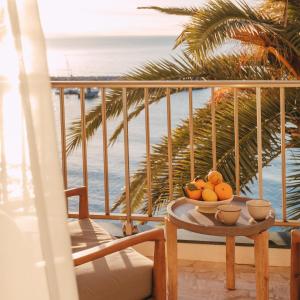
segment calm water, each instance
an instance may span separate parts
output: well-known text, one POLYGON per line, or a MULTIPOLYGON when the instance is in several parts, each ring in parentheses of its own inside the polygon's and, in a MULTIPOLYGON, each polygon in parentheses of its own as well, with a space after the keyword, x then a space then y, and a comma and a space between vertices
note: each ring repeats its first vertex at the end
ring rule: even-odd
MULTIPOLYGON (((147 61, 169 57, 175 53, 172 49, 175 37, 109 37, 107 38, 91 38, 48 40, 48 56, 50 73, 54 76, 83 75, 103 76, 108 75, 119 75, 147 61)), ((103 203, 104 199, 103 186, 102 137, 101 130, 98 130, 93 139, 89 141, 88 150, 89 192, 91 211, 103 211, 103 203)), ((112 204, 122 191, 124 184, 123 136, 121 135, 115 144, 109 148, 109 178, 110 200, 112 204)), ((145 137, 144 116, 143 112, 139 117, 130 122, 129 129, 130 161, 130 173, 134 173, 145 154, 145 137)), ((279 218, 281 214, 281 172, 280 157, 263 170, 264 186, 264 197, 273 201, 273 205, 276 209, 279 218)), ((166 121, 166 106, 164 99, 158 104, 152 105, 150 109, 151 139, 152 144, 158 143, 162 135, 167 134, 166 121)), ((188 116, 188 95, 184 92, 172 97, 172 127, 188 116)), ((82 181, 81 150, 77 150, 68 159, 69 187, 81 185, 82 181)), ((68 125, 75 118, 79 117, 79 99, 75 96, 66 96, 65 102, 68 125)), ((209 92, 205 91, 194 91, 194 107, 200 107, 208 100, 209 92)), ((55 110, 59 130, 59 106, 58 97, 53 94, 55 110)), ((110 135, 120 120, 114 120, 108 122, 108 131, 110 135)), ((251 196, 257 197, 257 181, 248 186, 252 189, 251 196)), ((86 108, 88 109, 98 103, 99 99, 86 101, 86 108)), ((70 205, 74 208, 77 204, 70 205)))
POLYGON ((168 58, 172 55, 178 53, 178 50, 174 51, 171 50, 175 40, 175 36, 145 37, 126 37, 97 37, 93 38, 89 37, 84 38, 52 39, 47 40, 48 52, 48 58, 50 74, 54 76, 67 75, 81 76, 86 75, 102 76, 111 75, 118 75, 127 72, 135 66, 141 65, 146 62, 163 58, 168 58))

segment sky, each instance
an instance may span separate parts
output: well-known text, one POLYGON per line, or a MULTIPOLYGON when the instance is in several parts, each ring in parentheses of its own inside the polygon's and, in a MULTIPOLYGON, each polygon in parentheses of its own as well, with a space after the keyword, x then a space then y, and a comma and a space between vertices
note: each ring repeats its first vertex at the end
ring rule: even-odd
POLYGON ((208 0, 38 0, 42 25, 46 37, 51 38, 79 36, 103 36, 148 35, 177 35, 182 28, 182 25, 187 22, 188 17, 180 16, 169 16, 155 11, 145 10, 138 10, 137 7, 142 6, 152 6, 150 5, 169 7, 167 6, 183 7, 203 5, 208 0))

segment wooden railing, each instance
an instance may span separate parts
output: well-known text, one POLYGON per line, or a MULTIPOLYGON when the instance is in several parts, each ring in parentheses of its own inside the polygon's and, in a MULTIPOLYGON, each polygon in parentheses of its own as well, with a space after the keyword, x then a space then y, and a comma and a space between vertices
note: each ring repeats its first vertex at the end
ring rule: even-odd
MULTIPOLYGON (((62 165, 65 189, 68 189, 65 117, 64 88, 80 88, 81 127, 82 131, 82 152, 83 178, 84 188, 88 188, 87 152, 85 112, 84 88, 99 88, 101 92, 102 110, 102 134, 104 173, 104 184, 105 206, 104 212, 91 212, 89 217, 99 219, 124 220, 130 234, 132 227, 132 221, 163 221, 162 217, 152 215, 151 176, 151 158, 150 147, 149 88, 164 88, 166 92, 167 114, 166 118, 167 128, 168 150, 169 198, 173 200, 173 166, 172 159, 171 96, 170 89, 188 89, 189 111, 190 157, 191 165, 190 175, 193 180, 195 174, 194 153, 193 100, 193 89, 211 88, 211 111, 212 133, 212 167, 216 170, 217 158, 216 117, 215 88, 232 88, 234 105, 234 136, 236 193, 240 195, 240 166, 239 143, 238 88, 256 88, 257 140, 258 180, 258 197, 263 198, 262 153, 261 98, 261 88, 278 88, 280 92, 281 148, 282 172, 282 219, 276 221, 276 226, 300 226, 300 222, 287 219, 286 186, 286 164, 285 131, 286 122, 285 111, 285 88, 300 88, 300 81, 70 81, 58 82, 52 82, 52 88, 60 89, 60 109, 61 131, 62 165), (144 89, 146 153, 147 163, 147 192, 148 210, 147 215, 133 214, 131 210, 130 193, 129 153, 128 132, 127 88, 144 89), (106 89, 116 88, 122 90, 124 141, 125 184, 126 214, 110 213, 109 181, 107 142, 106 109, 106 89)), ((78 214, 70 214, 70 217, 76 217, 78 214)))

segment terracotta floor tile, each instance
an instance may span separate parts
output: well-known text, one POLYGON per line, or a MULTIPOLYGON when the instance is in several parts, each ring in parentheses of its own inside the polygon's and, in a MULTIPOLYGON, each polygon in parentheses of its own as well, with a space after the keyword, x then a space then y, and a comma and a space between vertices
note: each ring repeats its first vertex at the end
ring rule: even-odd
MULTIPOLYGON (((228 291, 225 287, 225 263, 200 262, 186 261, 181 260, 178 262, 179 268, 179 299, 182 300, 232 300, 236 299, 241 300, 255 299, 256 294, 255 285, 255 267, 248 265, 236 265, 236 290, 232 291, 228 291)), ((289 300, 289 268, 283 267, 270 267, 270 300, 289 300)))

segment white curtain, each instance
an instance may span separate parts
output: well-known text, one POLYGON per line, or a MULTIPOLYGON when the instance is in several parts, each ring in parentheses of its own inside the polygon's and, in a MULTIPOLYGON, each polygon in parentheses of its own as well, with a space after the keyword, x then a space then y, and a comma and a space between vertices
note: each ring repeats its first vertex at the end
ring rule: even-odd
POLYGON ((71 257, 69 236, 66 225, 66 214, 62 179, 55 134, 54 118, 46 58, 45 43, 41 28, 36 0, 0 0, 0 185, 0 299, 7 300, 17 299, 34 300, 52 299, 54 300, 77 299, 77 292, 71 257))

